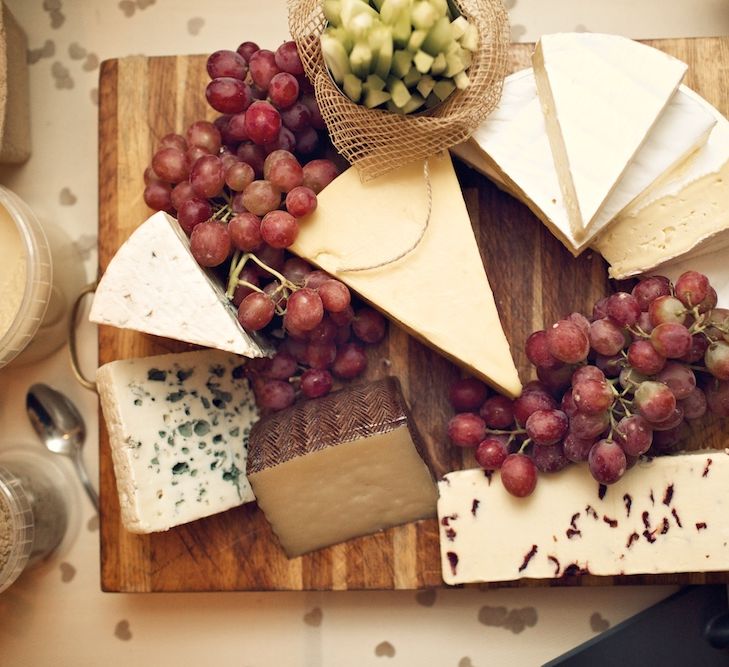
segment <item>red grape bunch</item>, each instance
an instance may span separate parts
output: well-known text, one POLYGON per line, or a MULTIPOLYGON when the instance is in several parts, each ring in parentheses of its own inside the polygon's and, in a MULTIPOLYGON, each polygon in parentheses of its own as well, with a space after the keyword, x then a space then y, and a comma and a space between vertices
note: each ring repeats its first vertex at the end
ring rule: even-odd
MULTIPOLYGON (((267 267, 266 259, 294 244, 299 232, 299 220, 317 207, 317 194, 338 175, 338 169, 329 159, 312 159, 327 134, 294 43, 285 41, 274 53, 249 42, 242 43, 236 51, 220 50, 209 56, 206 69, 211 79, 204 93, 210 106, 220 114, 211 122, 199 120, 189 125, 184 136, 173 132, 163 137, 145 173, 145 201, 152 209, 170 211, 190 238, 190 250, 200 265, 209 268, 228 265, 228 294, 232 300, 239 285, 259 294, 248 300, 239 315, 240 322, 249 329, 261 329, 271 321, 274 311, 282 313, 288 298, 300 288, 282 280, 279 290, 268 293, 245 277, 244 269, 252 260, 260 270, 267 267), (235 282, 243 274, 242 283, 235 282)), ((292 311, 312 301, 305 291, 292 300, 292 311)))
POLYGON ((227 273, 226 294, 238 311, 239 323, 251 332, 266 329, 278 343, 278 353, 271 359, 252 360, 246 367, 261 409, 279 410, 289 406, 298 396, 313 398, 327 394, 337 380, 357 378, 367 367, 365 345, 379 343, 386 333, 386 319, 375 310, 355 304, 346 285, 287 252, 299 234, 299 219, 316 210, 318 193, 339 174, 333 161, 318 157, 327 146, 326 129, 294 43, 289 40, 273 52, 244 41, 236 51, 220 50, 207 57, 207 71, 210 77, 204 96, 217 115, 212 122, 200 119, 189 126, 184 134, 171 133, 162 138, 144 175, 144 200, 151 208, 172 213, 190 239, 190 250, 200 266, 227 273))
MULTIPOLYGON (((387 328, 386 320, 380 313, 366 306, 353 307, 350 303, 340 311, 325 313, 318 325, 310 330, 289 332, 278 348, 276 355, 269 359, 252 359, 246 366, 259 407, 266 411, 277 411, 290 406, 298 397, 317 398, 328 394, 332 389, 336 380, 347 381, 360 376, 367 368, 366 346, 377 344, 384 338, 387 328)), ((322 272, 309 270, 305 277, 306 291, 322 294, 324 302, 328 300, 333 281, 322 272)), ((301 261, 294 258, 287 262, 290 270, 295 270, 293 264, 301 261)))
POLYGON ((591 318, 573 312, 547 329, 531 333, 525 344, 527 357, 535 365, 538 379, 528 383, 515 401, 499 395, 489 396, 485 385, 470 377, 458 381, 451 387, 450 400, 457 413, 449 422, 448 435, 455 445, 475 448, 475 459, 486 470, 500 470, 504 487, 515 496, 529 496, 537 484, 538 473, 558 471, 572 462, 586 461, 593 477, 602 485, 617 482, 641 455, 659 455, 674 452, 689 433, 688 422, 702 417, 709 411, 720 417, 729 417, 729 309, 717 308, 717 295, 706 276, 691 270, 677 278, 675 285, 662 275, 641 279, 630 292, 618 292, 596 302, 591 318))

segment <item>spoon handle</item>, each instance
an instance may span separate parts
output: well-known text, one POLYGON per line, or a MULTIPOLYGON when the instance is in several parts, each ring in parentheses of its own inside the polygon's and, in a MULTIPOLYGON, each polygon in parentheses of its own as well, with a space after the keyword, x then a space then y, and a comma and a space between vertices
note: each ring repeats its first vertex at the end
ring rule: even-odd
POLYGON ((73 457, 73 461, 80 479, 88 496, 97 512, 99 508, 99 500, 98 495, 91 482, 81 456, 81 452, 77 451, 73 457))

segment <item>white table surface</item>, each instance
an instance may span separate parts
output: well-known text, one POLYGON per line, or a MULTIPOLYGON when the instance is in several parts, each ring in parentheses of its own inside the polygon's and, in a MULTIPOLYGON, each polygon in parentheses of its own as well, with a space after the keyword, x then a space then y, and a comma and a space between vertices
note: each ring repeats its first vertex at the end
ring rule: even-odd
MULTIPOLYGON (((190 664, 307 666, 324 665, 448 665, 463 667, 541 664, 674 592, 672 587, 643 587, 414 592, 147 594, 107 594, 100 592, 98 521, 78 486, 73 528, 61 552, 47 563, 26 573, 0 597, 0 665, 155 665, 159 667, 190 664)), ((60 224, 74 240, 84 259, 87 278, 95 277, 97 258, 97 110, 98 63, 104 59, 134 54, 207 53, 251 39, 264 46, 273 47, 288 36, 284 0, 261 3, 248 0, 6 0, 8 6, 29 35, 33 156, 23 167, 0 167, 0 182, 20 194, 42 220, 60 224)), ((586 30, 621 33, 636 38, 729 34, 729 4, 724 0, 507 0, 514 40, 531 42, 544 32, 586 30)), ((46 360, 30 366, 0 370, 0 448, 20 443, 39 447, 24 414, 24 396, 31 383, 42 380, 68 393, 83 411, 90 432, 84 456, 95 480, 98 468, 97 397, 74 382, 66 346, 46 360)), ((83 366, 91 373, 96 363, 96 330, 91 324, 81 324, 79 334, 83 366)))

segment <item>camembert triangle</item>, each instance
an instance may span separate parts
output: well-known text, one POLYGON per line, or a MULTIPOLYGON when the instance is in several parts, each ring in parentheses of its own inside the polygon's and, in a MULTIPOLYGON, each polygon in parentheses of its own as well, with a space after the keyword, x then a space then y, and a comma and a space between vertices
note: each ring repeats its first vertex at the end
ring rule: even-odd
POLYGON ((585 236, 597 218, 602 208, 678 86, 687 68, 684 63, 658 50, 620 36, 590 33, 559 33, 543 36, 538 43, 532 58, 538 92, 545 118, 549 141, 572 231, 578 240, 585 236))
POLYGON ((254 357, 265 356, 266 352, 238 323, 236 312, 225 295, 221 286, 200 267, 191 254, 187 238, 175 219, 163 212, 157 212, 140 225, 122 245, 109 263, 97 287, 89 317, 92 322, 133 330, 254 357))
POLYGON ((519 395, 521 385, 499 317, 459 185, 449 155, 445 154, 429 159, 432 201, 429 223, 420 243, 402 258, 392 263, 386 263, 409 248, 419 236, 427 220, 428 200, 423 162, 418 162, 364 184, 353 167, 336 179, 319 194, 317 210, 303 222, 299 236, 291 250, 336 276, 415 336, 509 396, 519 395), (387 264, 370 270, 352 271, 347 268, 378 265, 387 264))
POLYGON ((591 229, 579 241, 573 234, 555 170, 543 115, 541 111, 533 70, 525 69, 505 78, 500 104, 477 129, 469 141, 453 149, 454 153, 495 181, 504 189, 527 205, 539 217, 573 254, 577 255, 588 246, 593 237, 613 220, 616 215, 668 172, 704 144, 717 121, 705 103, 683 85, 676 91, 614 189, 598 213, 591 229))
POLYGON ((624 210, 606 230, 595 239, 593 247, 600 252, 609 264, 611 277, 621 279, 653 269, 673 259, 696 256, 726 248, 729 244, 729 120, 693 91, 687 91, 696 99, 701 101, 718 120, 705 145, 624 210))

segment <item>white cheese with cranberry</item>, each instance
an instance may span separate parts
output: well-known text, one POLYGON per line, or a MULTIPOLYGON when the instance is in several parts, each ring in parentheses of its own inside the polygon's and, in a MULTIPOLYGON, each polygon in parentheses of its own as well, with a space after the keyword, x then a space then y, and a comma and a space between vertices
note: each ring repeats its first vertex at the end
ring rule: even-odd
POLYGON ((243 360, 238 356, 217 350, 200 350, 189 352, 110 362, 97 370, 97 387, 109 437, 123 524, 128 531, 139 533, 159 531, 220 512, 253 500, 254 496, 245 475, 249 432, 258 415, 253 394, 243 373, 243 360))
POLYGON ((163 212, 157 212, 138 227, 119 249, 110 262, 98 284, 89 316, 91 322, 139 331, 208 347, 214 347, 250 357, 263 357, 268 351, 242 328, 237 319, 237 314, 219 282, 197 263, 191 253, 188 239, 175 219, 163 212))
POLYGON ((581 574, 617 575, 720 571, 729 569, 729 455, 724 451, 703 452, 656 458, 648 462, 640 462, 613 486, 599 486, 584 465, 573 465, 558 473, 541 475, 532 496, 517 499, 504 489, 496 472, 490 477, 482 468, 448 473, 439 483, 438 511, 443 581, 449 584, 510 581, 525 578, 548 579, 581 574))

